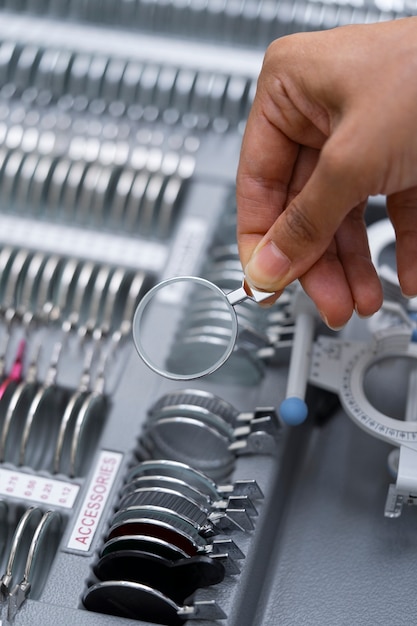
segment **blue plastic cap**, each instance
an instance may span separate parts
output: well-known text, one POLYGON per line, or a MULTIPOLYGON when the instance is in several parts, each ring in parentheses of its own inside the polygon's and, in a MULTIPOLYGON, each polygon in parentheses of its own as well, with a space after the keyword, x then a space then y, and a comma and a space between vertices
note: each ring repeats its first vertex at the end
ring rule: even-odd
POLYGON ((280 405, 279 409, 279 413, 282 420, 287 424, 291 426, 296 426, 302 424, 306 420, 308 413, 308 408, 305 402, 301 399, 297 397, 289 397, 284 400, 280 405))

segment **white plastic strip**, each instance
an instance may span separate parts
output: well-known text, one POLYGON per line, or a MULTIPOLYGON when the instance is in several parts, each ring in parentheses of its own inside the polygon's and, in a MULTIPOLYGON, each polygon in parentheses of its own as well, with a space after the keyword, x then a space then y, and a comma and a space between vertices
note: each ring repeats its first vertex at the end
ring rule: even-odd
POLYGON ((86 228, 77 228, 8 215, 0 215, 0 242, 6 243, 11 246, 27 247, 41 251, 58 253, 64 256, 74 256, 95 261, 136 269, 150 270, 157 272, 161 270, 165 263, 168 251, 164 245, 144 240, 93 231, 86 228))
POLYGON ((87 491, 74 524, 73 529, 67 544, 68 549, 84 552, 88 552, 96 532, 112 487, 114 483, 123 455, 120 453, 103 450, 100 453, 87 491))
POLYGON ((0 496, 12 497, 49 506, 55 506, 70 509, 73 507, 80 488, 77 484, 59 480, 8 469, 0 468, 0 496))

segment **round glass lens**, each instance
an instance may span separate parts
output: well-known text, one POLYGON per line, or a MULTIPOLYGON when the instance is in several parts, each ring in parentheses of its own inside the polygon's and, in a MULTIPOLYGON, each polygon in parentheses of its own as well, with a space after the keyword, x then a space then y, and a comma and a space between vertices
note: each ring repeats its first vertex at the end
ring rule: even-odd
POLYGON ((143 361, 154 371, 168 378, 176 380, 188 380, 201 377, 214 372, 227 360, 233 350, 237 334, 237 319, 234 309, 221 289, 209 281, 197 277, 185 276, 168 279, 153 287, 141 300, 136 310, 133 322, 133 337, 136 348, 143 361), (217 320, 211 320, 210 325, 201 323, 195 319, 196 314, 192 305, 203 300, 208 306, 213 304, 219 313, 217 320))

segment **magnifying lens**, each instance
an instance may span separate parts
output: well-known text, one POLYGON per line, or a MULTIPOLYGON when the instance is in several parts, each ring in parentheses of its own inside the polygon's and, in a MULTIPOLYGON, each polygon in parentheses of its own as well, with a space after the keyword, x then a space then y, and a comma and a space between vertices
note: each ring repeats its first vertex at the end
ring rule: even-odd
POLYGON ((148 367, 164 377, 175 380, 191 380, 213 373, 225 363, 233 351, 238 333, 238 323, 234 306, 246 300, 251 300, 260 303, 272 297, 274 293, 258 291, 249 286, 244 278, 240 288, 227 294, 215 284, 205 279, 192 276, 183 276, 168 279, 154 286, 141 300, 136 310, 133 321, 133 339, 139 355, 148 367), (216 311, 216 333, 211 326, 201 326, 198 333, 190 333, 184 332, 187 325, 187 312, 196 301, 205 302, 216 311))

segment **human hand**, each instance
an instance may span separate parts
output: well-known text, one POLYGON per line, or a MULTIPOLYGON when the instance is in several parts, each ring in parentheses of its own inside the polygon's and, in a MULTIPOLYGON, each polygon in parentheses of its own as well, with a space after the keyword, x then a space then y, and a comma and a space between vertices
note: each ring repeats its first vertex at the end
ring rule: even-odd
POLYGON ((237 178, 238 238, 240 256, 248 282, 258 289, 280 292, 297 277, 329 327, 338 328, 348 321, 354 309, 362 316, 369 316, 382 305, 382 290, 378 276, 371 262, 364 218, 368 195, 387 195, 387 210, 396 232, 398 276, 404 296, 417 296, 417 18, 406 18, 396 21, 374 24, 349 26, 316 33, 301 33, 278 39, 268 48, 258 83, 257 92, 244 135, 237 178))

